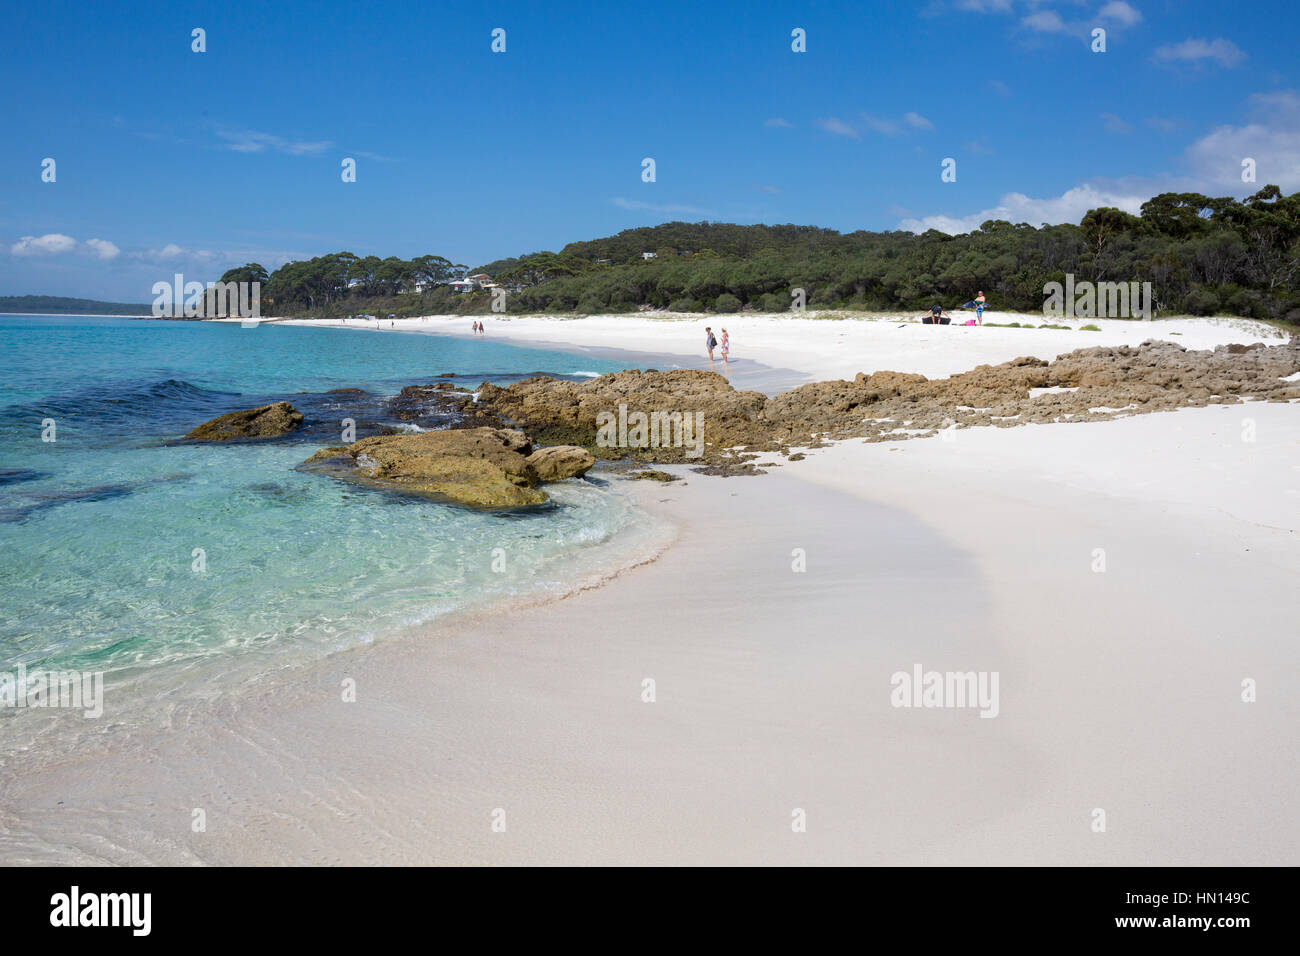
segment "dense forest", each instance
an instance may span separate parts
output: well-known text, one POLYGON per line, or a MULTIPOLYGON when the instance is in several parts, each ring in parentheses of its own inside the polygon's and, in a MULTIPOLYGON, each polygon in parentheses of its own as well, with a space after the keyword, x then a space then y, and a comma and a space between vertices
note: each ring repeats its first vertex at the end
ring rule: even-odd
POLYGON ((270 275, 257 263, 229 271, 222 280, 263 280, 263 314, 333 315, 359 313, 411 315, 492 311, 493 301, 507 312, 598 313, 661 309, 720 312, 789 310, 794 289, 804 289, 808 308, 920 311, 936 303, 955 308, 982 289, 993 309, 1032 312, 1043 309, 1044 285, 1072 273, 1079 282, 1150 282, 1159 312, 1207 315, 1224 313, 1300 324, 1300 193, 1285 196, 1272 184, 1242 201, 1185 193, 1164 193, 1143 204, 1137 217, 1113 207, 1090 210, 1078 225, 1037 226, 992 219, 968 234, 838 231, 808 226, 674 222, 505 260, 470 269, 434 255, 411 259, 360 257, 344 252, 287 264, 270 275), (458 292, 447 283, 483 272, 500 288, 458 292))
POLYGON ((123 316, 138 316, 151 314, 151 306, 147 304, 124 304, 77 298, 29 295, 25 296, 0 296, 0 313, 35 314, 98 315, 123 316))

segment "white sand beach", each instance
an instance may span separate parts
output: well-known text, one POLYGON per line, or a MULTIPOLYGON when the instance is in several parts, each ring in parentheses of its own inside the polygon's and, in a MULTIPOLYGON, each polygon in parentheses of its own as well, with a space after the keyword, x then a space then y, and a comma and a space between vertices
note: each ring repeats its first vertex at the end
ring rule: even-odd
MULTIPOLYGON (((710 478, 676 466, 679 483, 611 481, 676 527, 676 540, 658 559, 622 570, 604 584, 546 605, 484 614, 332 656, 304 673, 245 687, 175 714, 169 726, 124 738, 109 729, 88 747, 0 785, 7 862, 582 864, 1292 864, 1300 863, 1300 829, 1292 809, 1300 784, 1300 646, 1296 636, 1300 566, 1300 409, 1291 402, 1201 407, 1103 422, 967 429, 941 437, 895 442, 842 442, 754 477, 710 478), (997 674, 996 716, 973 707, 894 707, 891 679, 914 670, 997 674), (206 832, 191 831, 193 808, 206 809, 206 832), (356 681, 357 702, 341 702, 340 684, 356 681)), ((903 326, 894 322, 741 316, 708 323, 731 330, 736 386, 761 389, 882 369, 946 375, 982 364, 1167 336, 1189 348, 1280 339, 1272 327, 1234 320, 1099 323, 1103 331, 903 326)), ((701 367, 702 321, 612 318, 488 320, 489 335, 567 350, 626 348, 701 367)), ((400 328, 468 335, 468 319, 405 320, 400 328)))
MULTIPOLYGON (((1152 337, 1195 349, 1212 348, 1220 344, 1286 341, 1286 333, 1264 323, 1232 318, 1173 318, 1147 322, 1097 319, 1059 321, 1021 314, 987 311, 984 323, 1063 324, 1072 329, 947 326, 923 326, 912 313, 894 315, 809 312, 802 318, 791 314, 689 315, 662 313, 575 318, 530 315, 434 316, 373 322, 324 320, 274 320, 282 323, 341 327, 372 332, 421 332, 471 337, 471 322, 482 319, 490 338, 528 346, 605 354, 615 350, 661 360, 663 368, 708 368, 727 374, 735 387, 773 393, 810 381, 853 378, 856 373, 889 370, 943 378, 984 364, 998 364, 1023 355, 1048 360, 1075 349, 1102 346, 1137 345, 1152 337), (723 364, 719 350, 711 366, 704 347, 706 325, 720 338, 721 327, 731 334, 730 366, 723 364), (1080 331, 1090 323, 1100 331, 1080 331)), ((956 322, 975 313, 953 312, 956 322)))

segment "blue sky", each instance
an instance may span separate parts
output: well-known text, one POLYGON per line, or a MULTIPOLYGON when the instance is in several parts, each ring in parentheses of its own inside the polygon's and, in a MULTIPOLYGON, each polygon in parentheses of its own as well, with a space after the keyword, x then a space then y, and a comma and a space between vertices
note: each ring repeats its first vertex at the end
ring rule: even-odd
POLYGON ((1300 35, 1292 4, 1090 0, 937 0, 914 3, 465 3, 145 3, 7 3, 3 21, 10 52, 0 64, 6 106, 0 168, 0 294, 51 294, 146 302, 153 283, 179 272, 202 282, 251 259, 268 266, 337 250, 406 258, 431 252, 470 265, 674 219, 813 224, 842 230, 934 227, 964 232, 990 216, 1034 223, 1074 221, 1096 204, 1130 208, 1168 188, 1244 196, 1267 181, 1300 190, 1300 35), (1257 186, 1240 182, 1244 157, 1257 161, 1257 186), (957 182, 940 181, 942 159, 957 160, 957 182), (357 160, 357 182, 340 181, 344 157, 357 160), (1107 30, 1105 54, 1089 49, 1094 27, 1107 30), (194 27, 206 30, 207 53, 191 52, 194 27), (791 51, 794 28, 806 30, 807 53, 791 51), (506 52, 491 52, 491 31, 506 30, 506 52), (641 181, 644 157, 656 161, 656 182, 641 181), (40 179, 46 157, 56 160, 56 182, 40 179))

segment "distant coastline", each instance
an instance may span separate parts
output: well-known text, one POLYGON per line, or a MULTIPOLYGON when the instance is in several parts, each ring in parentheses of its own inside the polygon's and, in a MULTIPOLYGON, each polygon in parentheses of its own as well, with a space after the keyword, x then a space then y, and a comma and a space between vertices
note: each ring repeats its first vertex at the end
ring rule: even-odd
POLYGON ((120 313, 82 312, 16 312, 0 311, 0 316, 62 317, 104 317, 150 319, 154 317, 148 314, 120 313))
POLYGON ((96 300, 57 296, 24 295, 20 296, 0 296, 0 314, 13 315, 109 316, 126 317, 150 317, 152 309, 147 303, 119 303, 96 300))

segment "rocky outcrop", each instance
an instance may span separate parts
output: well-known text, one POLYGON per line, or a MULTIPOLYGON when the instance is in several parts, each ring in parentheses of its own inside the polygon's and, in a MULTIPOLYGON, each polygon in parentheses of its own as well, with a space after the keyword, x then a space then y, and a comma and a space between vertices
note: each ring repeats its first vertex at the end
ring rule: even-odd
POLYGON ((1148 341, 1139 346, 1080 349, 1048 362, 1028 356, 938 380, 892 371, 859 374, 852 380, 811 383, 773 397, 734 390, 722 376, 706 371, 626 371, 580 383, 536 377, 504 387, 480 385, 478 410, 524 428, 539 441, 580 445, 599 458, 735 467, 752 452, 815 445, 823 440, 859 437, 872 441, 924 436, 944 428, 980 425, 1004 427, 1027 423, 1095 420, 1179 407, 1240 402, 1244 399, 1282 401, 1300 399, 1300 382, 1285 380, 1300 370, 1300 344, 1223 346, 1211 351, 1191 351, 1170 342, 1148 341), (698 416, 703 439, 696 455, 688 443, 665 440, 662 427, 656 443, 631 427, 634 413, 698 416), (600 422, 618 421, 618 441, 600 434, 600 422))
POLYGON ((479 508, 515 508, 543 504, 549 497, 536 485, 584 473, 595 460, 581 448, 544 449, 535 454, 525 433, 510 429, 472 428, 429 432, 411 435, 374 436, 346 446, 323 449, 302 464, 304 468, 369 485, 439 498, 479 508))
POLYGON ((596 459, 584 448, 571 445, 563 445, 538 449, 528 456, 527 461, 535 470, 540 481, 556 481, 584 475, 595 463, 596 459))
POLYGON ((280 401, 259 408, 233 412, 215 418, 195 428, 184 437, 189 440, 221 442, 260 439, 280 436, 296 430, 303 423, 303 415, 287 401, 280 401))
POLYGON ((677 370, 668 372, 628 370, 579 383, 536 376, 504 388, 486 383, 480 386, 478 405, 504 420, 521 425, 540 443, 581 445, 598 458, 618 459, 626 456, 649 461, 697 462, 695 421, 704 422, 702 447, 717 451, 740 444, 766 441, 767 427, 759 421, 766 398, 759 392, 737 391, 718 373, 693 370, 677 370), (654 414, 689 417, 689 436, 675 423, 666 436, 656 433, 653 446, 648 433, 641 443, 633 431, 632 440, 625 441, 627 429, 618 429, 619 417, 654 414), (602 416, 614 416, 613 441, 597 441, 597 432, 602 416))
POLYGON ((664 483, 673 482, 680 479, 672 474, 658 470, 647 469, 629 473, 627 477, 633 480, 646 480, 664 483))

